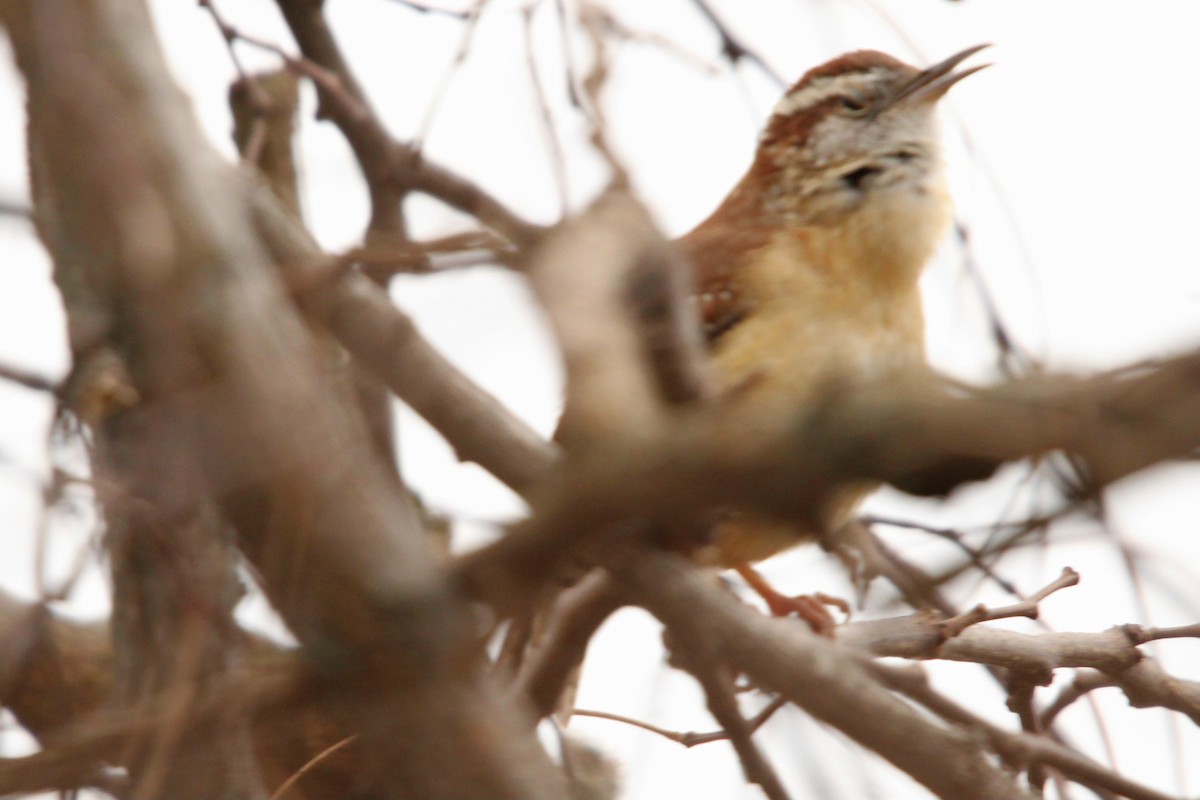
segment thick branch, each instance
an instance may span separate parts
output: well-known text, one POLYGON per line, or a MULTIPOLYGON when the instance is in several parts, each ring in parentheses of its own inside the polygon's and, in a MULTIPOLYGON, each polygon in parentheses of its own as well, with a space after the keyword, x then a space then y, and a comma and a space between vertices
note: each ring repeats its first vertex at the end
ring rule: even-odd
POLYGON ((528 583, 584 541, 591 541, 596 531, 632 519, 691 520, 711 509, 739 508, 810 523, 826 497, 841 484, 863 478, 881 480, 913 493, 945 493, 960 484, 985 477, 1002 463, 1061 450, 1076 456, 1087 469, 1093 485, 1099 487, 1159 461, 1189 455, 1200 443, 1200 354, 1188 354, 1132 374, 1126 371, 1089 378, 1041 377, 968 392, 955 389, 932 376, 914 375, 908 381, 832 387, 818 406, 774 419, 748 418, 736 402, 658 418, 651 431, 640 425, 636 439, 614 435, 596 445, 586 463, 570 464, 558 492, 542 499, 532 520, 517 527, 509 537, 460 561, 458 578, 473 591, 488 597, 513 590, 513 575, 528 583))
POLYGON ((753 740, 754 726, 742 716, 735 694, 735 672, 719 656, 719 645, 710 638, 702 625, 670 626, 668 635, 671 646, 671 663, 689 672, 702 687, 710 713, 730 741, 741 763, 747 781, 759 785, 768 800, 787 800, 788 796, 774 769, 753 740))
POLYGON ((26 605, 0 590, 0 704, 11 710, 21 724, 39 740, 45 741, 70 723, 90 713, 110 698, 113 684, 113 653, 107 625, 75 623, 57 618, 42 605, 26 605))
POLYGON ((1160 663, 1138 650, 1137 628, 1116 627, 1100 633, 1053 633, 1029 634, 987 627, 972 627, 949 639, 939 620, 926 615, 848 624, 838 630, 838 642, 882 656, 898 656, 910 658, 936 658, 984 664, 1016 671, 1048 684, 1053 670, 1067 668, 1093 668, 1109 676, 1112 685, 1120 687, 1135 707, 1162 707, 1185 714, 1200 726, 1200 683, 1172 677, 1163 671, 1160 663))
POLYGON ((240 560, 228 528, 209 496, 198 461, 197 431, 173 414, 153 413, 142 407, 112 417, 96 428, 92 458, 106 530, 105 537, 113 583, 112 634, 117 656, 115 701, 132 710, 168 697, 172 710, 159 727, 128 743, 125 762, 136 797, 167 796, 184 800, 267 797, 251 753, 248 718, 231 716, 211 720, 206 737, 187 741, 187 717, 201 700, 240 668, 242 639, 232 613, 243 592, 237 570, 240 560))
POLYGON ((522 495, 548 474, 558 459, 557 448, 543 439, 494 398, 472 382, 422 338, 411 319, 393 305, 385 293, 370 280, 352 273, 341 275, 332 271, 326 258, 308 232, 286 215, 261 186, 251 185, 247 188, 257 229, 284 273, 285 280, 315 318, 325 323, 348 351, 445 437, 461 459, 477 463, 522 495))
MULTIPOLYGON (((130 753, 130 744, 153 736, 162 723, 163 711, 160 703, 133 709, 113 702, 114 654, 107 623, 78 623, 60 617, 39 604, 26 604, 0 591, 0 702, 47 750, 34 757, 0 762, 0 795, 94 785, 106 775, 101 765, 123 766, 130 753)), ((345 735, 320 696, 300 678, 308 672, 301 653, 253 636, 245 636, 243 670, 192 708, 185 733, 211 741, 214 722, 240 710, 253 712, 253 751, 268 787, 277 787, 315 754, 345 735)), ((288 800, 318 800, 343 795, 361 770, 361 752, 321 764, 288 792, 288 800)))
POLYGON ((718 588, 712 579, 677 556, 649 550, 614 559, 611 569, 633 598, 661 620, 670 630, 688 630, 707 639, 718 656, 763 688, 774 691, 894 764, 945 800, 995 800, 1029 798, 1002 771, 992 766, 973 738, 935 724, 883 688, 850 653, 791 621, 765 618, 718 588))
POLYGON ((514 682, 515 689, 532 704, 535 717, 539 719, 552 714, 572 673, 583 661, 589 642, 602 623, 625 602, 605 571, 597 570, 573 587, 560 593, 547 613, 546 629, 524 657, 514 682))
POLYGON ((656 425, 660 410, 659 389, 646 363, 644 344, 636 329, 628 289, 637 282, 634 276, 652 274, 652 260, 666 245, 639 204, 624 192, 612 191, 601 198, 586 213, 559 226, 530 254, 526 273, 545 309, 563 354, 566 375, 565 406, 556 436, 570 451, 573 446, 614 437, 640 438, 656 425))
MULTIPOLYGON (((256 76, 243 75, 231 88, 229 98, 235 121, 234 138, 244 163, 252 164, 264 178, 286 215, 298 222, 302 219, 299 197, 299 187, 293 140, 299 104, 298 77, 290 71, 282 70, 276 73, 256 76)), ((366 425, 372 447, 386 471, 399 477, 399 467, 395 450, 395 431, 391 398, 386 388, 354 360, 340 366, 346 373, 347 385, 366 425)), ((406 239, 400 207, 393 200, 390 213, 375 220, 378 225, 388 224, 387 235, 402 242, 406 239)), ((208 9, 221 24, 223 30, 229 30, 210 1, 208 9)), ((386 288, 387 278, 372 278, 386 288)), ((340 361, 341 349, 331 347, 337 354, 340 361)))

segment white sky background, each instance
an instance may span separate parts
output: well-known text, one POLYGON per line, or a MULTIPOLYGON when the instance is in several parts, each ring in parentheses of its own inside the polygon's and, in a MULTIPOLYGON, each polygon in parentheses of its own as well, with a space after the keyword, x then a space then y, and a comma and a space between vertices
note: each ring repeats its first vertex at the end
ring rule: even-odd
MULTIPOLYGON (((1194 233, 1200 213, 1195 41, 1200 12, 1190 0, 1147 3, 1076 0, 877 0, 726 0, 712 4, 787 79, 849 48, 874 47, 923 65, 983 41, 996 46, 972 60, 996 63, 951 91, 944 114, 952 186, 981 270, 1017 340, 1055 369, 1091 370, 1169 354, 1200 345, 1200 259, 1194 233), (885 22, 881 9, 894 16, 920 53, 885 22)), ((653 45, 630 43, 615 48, 616 63, 605 98, 614 141, 644 198, 669 234, 683 233, 712 209, 749 163, 758 128, 780 91, 751 65, 732 72, 717 56, 717 37, 686 0, 615 0, 608 4, 629 28, 659 33, 717 68, 711 75, 653 45)), ((1078 521, 1060 526, 1061 545, 1011 561, 1006 573, 1031 592, 1068 564, 1082 571, 1083 583, 1046 601, 1045 616, 1054 629, 1094 631, 1127 621, 1167 625, 1195 622, 1200 604, 1200 470, 1178 465, 1127 481, 1110 491, 1109 531, 1078 521), (1147 556, 1142 606, 1110 541, 1114 536, 1147 556)), ((559 216, 558 196, 529 85, 518 2, 494 0, 482 19, 468 59, 443 91, 426 140, 429 157, 473 178, 528 217, 547 223, 559 216)), ((397 282, 394 295, 442 350, 541 431, 551 431, 559 400, 555 359, 519 283, 500 271, 477 271, 397 282)), ((412 13, 386 0, 330 0, 329 14, 355 69, 393 132, 407 138, 421 129, 461 34, 460 22, 412 13)), ((656 627, 634 612, 603 631, 588 666, 580 704, 645 719, 680 731, 712 727, 690 682, 662 667, 656 627)), ((0 382, 0 585, 32 598, 48 405, 42 397, 0 382)), ((43 254, 24 222, 0 215, 0 362, 59 377, 67 364, 62 315, 43 254)), ((727 745, 711 744, 691 751, 623 725, 582 719, 571 726, 620 760, 629 797, 750 797, 727 745)), ((862 770, 863 759, 799 713, 781 714, 766 730, 769 753, 798 796, 820 797, 926 797, 888 768, 862 770)), ((406 473, 434 506, 462 517, 464 541, 479 541, 520 506, 478 468, 462 466, 420 421, 406 414, 402 440, 406 473)), ((201 123, 224 152, 232 154, 224 93, 234 71, 213 23, 192 1, 155 0, 152 4, 176 78, 193 97, 201 123)), ((366 222, 367 201, 358 172, 336 130, 307 116, 302 132, 307 219, 331 250, 356 243, 366 222)), ((936 364, 968 379, 989 380, 994 364, 958 248, 949 242, 926 277, 931 356, 936 364)), ((1176 753, 1196 752, 1200 739, 1185 721, 1172 728, 1160 712, 1128 711, 1121 696, 1098 692, 1122 770, 1173 794, 1200 792, 1200 768, 1178 766, 1176 753)), ((536 52, 567 155, 571 202, 578 210, 606 177, 563 97, 561 52, 548 2, 535 15, 536 52)), ((1013 495, 1012 479, 972 490, 945 507, 888 496, 875 505, 890 514, 961 526, 985 525, 1013 495)), ((0 200, 26 198, 19 85, 5 57, 0 62, 0 200)), ((782 589, 850 593, 824 554, 808 547, 769 562, 765 571, 782 589)), ((293 47, 269 0, 226 0, 218 5, 240 30, 293 47)), ((976 667, 937 669, 938 685, 1002 719, 1003 699, 976 667)), ((52 520, 50 576, 61 578, 89 526, 61 514, 52 520)), ((430 236, 461 230, 468 221, 429 201, 410 204, 416 234, 430 236)), ((1199 679, 1200 646, 1175 640, 1157 649, 1174 675, 1199 679)), ((94 617, 105 610, 104 583, 95 572, 80 586, 67 608, 94 617)), ((891 540, 916 562, 934 564, 947 552, 916 533, 899 533, 891 540)), ((1079 743, 1103 760, 1097 727, 1082 704, 1066 716, 1079 743)), ((250 65, 271 66, 271 57, 241 48, 250 65)), ((1007 603, 1005 596, 985 586, 979 597, 1007 603)))

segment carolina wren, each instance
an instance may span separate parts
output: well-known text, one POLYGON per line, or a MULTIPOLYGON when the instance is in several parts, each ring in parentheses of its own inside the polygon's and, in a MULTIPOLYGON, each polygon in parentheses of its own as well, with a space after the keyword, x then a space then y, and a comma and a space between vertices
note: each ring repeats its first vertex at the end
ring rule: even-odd
MULTIPOLYGON (((757 408, 759 417, 793 412, 810 402, 827 378, 883 376, 924 365, 923 316, 917 280, 950 222, 950 203, 941 165, 935 115, 936 103, 953 84, 984 67, 955 71, 956 66, 987 45, 970 48, 922 71, 875 50, 849 53, 808 71, 779 101, 762 134, 751 167, 712 215, 679 241, 695 268, 698 306, 722 391, 730 400, 757 408)), ((814 537, 814 531, 733 513, 716 525, 717 560, 727 567, 756 561, 814 537)), ((875 486, 863 485, 846 489, 825 508, 821 521, 830 529, 848 520, 855 506, 875 486)))

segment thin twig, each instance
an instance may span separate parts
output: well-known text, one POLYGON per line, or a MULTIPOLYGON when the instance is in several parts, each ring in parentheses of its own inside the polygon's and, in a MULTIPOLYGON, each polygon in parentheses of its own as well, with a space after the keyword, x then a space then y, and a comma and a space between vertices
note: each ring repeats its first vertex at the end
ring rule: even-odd
POLYGON ((583 110, 583 104, 580 98, 577 75, 578 71, 574 51, 571 44, 569 12, 565 0, 555 0, 556 15, 559 38, 562 48, 565 67, 564 76, 568 99, 572 107, 578 110, 583 110))
POLYGON ((685 625, 668 624, 665 636, 669 644, 672 664, 690 673, 701 686, 710 713, 726 734, 738 757, 747 781, 758 785, 769 800, 788 800, 789 796, 773 767, 752 739, 755 728, 741 714, 736 695, 735 672, 721 657, 720 653, 703 629, 693 624, 685 625))
POLYGON ((1176 800, 1169 796, 1126 778, 1079 753, 1075 752, 1044 737, 1007 731, 994 725, 947 697, 935 691, 929 684, 922 669, 917 664, 898 667, 875 662, 866 662, 867 668, 888 686, 915 701, 947 721, 982 732, 1005 762, 1018 767, 1039 761, 1058 770, 1071 779, 1090 788, 1114 792, 1131 800, 1176 800))
POLYGON ((874 515, 865 515, 859 519, 866 526, 881 525, 926 533, 949 542, 962 551, 970 563, 1006 592, 1013 595, 1018 595, 1015 585, 995 571, 984 559, 986 553, 971 546, 964 539, 964 533, 955 529, 938 527, 916 521, 902 520, 874 515))
POLYGON ((852 520, 821 539, 821 545, 841 561, 860 598, 864 597, 874 577, 884 577, 894 586, 903 600, 914 609, 933 609, 948 617, 957 613, 957 608, 942 595, 934 578, 902 556, 867 525, 857 520, 852 520))
POLYGON ((592 9, 603 21, 607 32, 623 40, 659 48, 667 54, 676 58, 682 63, 711 77, 719 73, 719 68, 716 64, 689 50, 677 42, 655 32, 640 31, 633 29, 606 9, 592 5, 592 9))
POLYGON ((452 235, 432 240, 417 242, 405 239, 392 242, 388 236, 373 236, 367 244, 352 248, 334 257, 334 270, 340 275, 355 265, 377 282, 397 274, 428 274, 490 264, 509 265, 513 260, 513 252, 503 239, 487 231, 477 231, 452 235))
POLYGON ((780 87, 786 86, 786 81, 774 68, 769 65, 763 57, 754 50, 743 43, 716 14, 705 0, 693 0, 693 4, 714 28, 721 40, 721 49, 723 54, 734 64, 742 60, 746 60, 752 63, 780 87))
POLYGON ((1040 721, 1043 728, 1049 727, 1065 709, 1079 699, 1086 696, 1095 689, 1118 686, 1117 680, 1098 670, 1087 669, 1077 671, 1073 680, 1063 688, 1051 703, 1041 712, 1040 721))
MULTIPOLYGON (((734 681, 729 667, 719 661, 715 652, 703 644, 703 650, 689 654, 683 665, 696 679, 704 690, 707 706, 716 721, 724 729, 740 760, 746 779, 760 787, 769 800, 788 800, 789 796, 773 767, 752 739, 754 730, 741 713, 734 690, 734 681)), ((674 655, 678 659, 681 654, 677 649, 674 655)))
POLYGON ((474 217, 519 247, 529 246, 540 240, 544 230, 541 226, 528 222, 473 182, 425 160, 415 148, 397 141, 389 134, 363 94, 318 4, 276 1, 307 62, 336 77, 336 82, 316 83, 319 103, 318 114, 336 123, 352 149, 367 181, 372 197, 373 216, 388 213, 387 205, 399 203, 406 191, 420 191, 474 217))
POLYGON ((249 80, 248 74, 236 53, 234 43, 241 42, 271 53, 279 57, 288 69, 310 80, 326 92, 342 106, 346 113, 356 118, 362 118, 367 112, 360 101, 346 90, 338 75, 307 58, 294 56, 276 44, 242 32, 231 24, 222 16, 212 0, 199 0, 200 6, 208 10, 226 43, 232 60, 240 77, 249 80))
POLYGON ((464 10, 454 9, 436 6, 414 0, 391 0, 420 14, 439 15, 445 16, 461 20, 468 20, 472 12, 469 10, 464 10))
POLYGON ((1123 626, 1123 630, 1136 645, 1152 641, 1175 638, 1200 638, 1200 623, 1182 626, 1162 628, 1150 628, 1134 625, 1123 626))
POLYGON ((443 101, 449 94, 449 86, 462 67, 470 50, 471 43, 477 30, 482 11, 488 0, 476 0, 473 6, 467 13, 457 48, 450 62, 442 72, 432 94, 432 100, 426 109, 425 113, 412 138, 410 147, 416 152, 420 152, 443 101))
POLYGON ((631 185, 628 173, 612 147, 608 137, 608 128, 603 108, 601 95, 608 80, 610 68, 608 46, 605 31, 605 11, 588 2, 582 9, 581 20, 593 46, 593 62, 581 85, 588 103, 585 108, 590 124, 590 139, 593 147, 609 167, 611 174, 611 185, 615 188, 625 188, 631 185))
POLYGON ((1027 599, 1007 606, 989 608, 981 604, 960 615, 943 621, 940 626, 947 638, 953 638, 969 627, 982 622, 1005 618, 1020 617, 1036 619, 1039 613, 1038 606, 1039 602, 1055 592, 1079 584, 1079 574, 1067 566, 1060 576, 1027 599))
POLYGON ((244 79, 248 78, 248 73, 234 45, 239 36, 238 32, 223 16, 212 0, 198 0, 198 5, 202 8, 206 9, 216 25, 222 37, 233 65, 240 78, 244 79))
POLYGON ((305 775, 326 759, 358 739, 358 735, 356 734, 344 738, 326 748, 311 758, 287 778, 271 795, 269 800, 279 800, 305 775))
POLYGON ((727 738, 723 731, 704 734, 692 732, 678 732, 656 726, 652 724, 618 714, 591 709, 575 708, 572 713, 576 716, 603 719, 621 723, 653 733, 688 748, 698 745, 727 738))
POLYGON ((565 158, 544 87, 539 74, 533 40, 532 21, 535 5, 527 5, 521 9, 523 26, 526 61, 530 83, 534 91, 537 104, 539 125, 547 152, 547 158, 554 176, 560 207, 560 216, 565 217, 568 212, 570 196, 565 158))
MULTIPOLYGON (((656 734, 690 749, 699 745, 728 740, 729 736, 725 730, 717 730, 709 732, 676 732, 628 717, 607 712, 575 708, 573 712, 574 715, 608 720, 628 724, 656 734)), ((746 721, 751 732, 755 732, 789 702, 784 697, 776 697, 758 713, 746 721)))
POLYGON ((0 379, 12 382, 32 390, 57 395, 61 389, 61 384, 38 374, 16 367, 0 364, 0 379))
POLYGON ((999 366, 1005 377, 1011 378, 1040 373, 1042 369, 1040 362, 1020 345, 1011 335, 998 307, 995 299, 984 277, 973 248, 967 223, 961 219, 955 219, 954 231, 962 252, 962 267, 975 289, 986 318, 990 332, 999 354, 999 366))
POLYGON ((4 200, 0 200, 0 216, 10 216, 20 218, 28 219, 32 218, 33 210, 29 205, 12 201, 4 200))

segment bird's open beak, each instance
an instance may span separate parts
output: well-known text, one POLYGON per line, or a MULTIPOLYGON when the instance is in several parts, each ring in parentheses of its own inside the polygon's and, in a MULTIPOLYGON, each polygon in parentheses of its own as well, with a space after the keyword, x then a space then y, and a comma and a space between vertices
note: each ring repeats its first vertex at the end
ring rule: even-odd
POLYGON ((899 89, 887 105, 892 106, 904 103, 933 102, 943 96, 949 88, 964 78, 991 65, 985 64, 957 72, 953 71, 961 62, 990 45, 982 44, 964 50, 920 72, 899 89))

